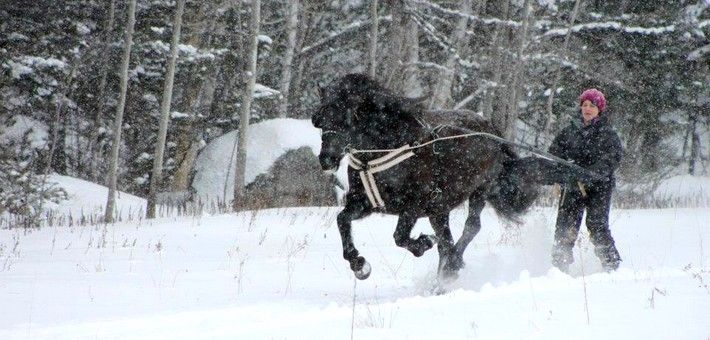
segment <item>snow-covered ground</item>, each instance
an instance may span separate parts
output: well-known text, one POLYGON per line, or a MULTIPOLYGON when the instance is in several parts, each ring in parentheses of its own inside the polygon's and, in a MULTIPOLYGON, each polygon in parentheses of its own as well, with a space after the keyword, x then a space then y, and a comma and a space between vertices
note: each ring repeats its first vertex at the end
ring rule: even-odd
MULTIPOLYGON (((431 295, 438 256, 433 250, 418 259, 395 245, 392 239, 396 218, 379 214, 354 223, 355 242, 374 267, 370 279, 356 282, 341 254, 340 240, 335 221, 338 207, 278 209, 225 215, 136 221, 103 226, 45 228, 27 233, 21 230, 0 230, 0 339, 166 338, 291 339, 499 339, 511 338, 568 339, 708 339, 710 335, 710 208, 612 211, 612 229, 624 261, 615 273, 603 273, 584 233, 570 276, 551 268, 548 261, 555 211, 547 208, 533 209, 519 228, 506 228, 490 209, 484 210, 483 229, 466 253, 467 266, 445 295, 431 295)), ((465 218, 465 208, 452 214, 452 228, 457 236, 465 218)), ((420 220, 412 234, 432 232, 427 220, 420 220)))

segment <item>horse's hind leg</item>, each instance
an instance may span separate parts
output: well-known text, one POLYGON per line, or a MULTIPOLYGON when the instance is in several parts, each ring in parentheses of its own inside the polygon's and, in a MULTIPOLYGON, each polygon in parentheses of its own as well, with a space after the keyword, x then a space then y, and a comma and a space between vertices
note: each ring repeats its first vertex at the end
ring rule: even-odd
POLYGON ((474 193, 469 198, 469 213, 461 236, 455 245, 455 260, 459 261, 459 267, 461 268, 465 265, 463 261, 463 255, 467 247, 474 238, 477 235, 481 228, 480 214, 485 205, 485 200, 484 196, 478 193, 474 193))
POLYGON ((412 239, 410 236, 412 230, 416 222, 416 217, 408 213, 402 213, 399 217, 396 229, 393 237, 397 246, 402 247, 410 251, 414 256, 419 257, 425 253, 428 250, 432 248, 434 244, 434 240, 431 236, 422 234, 416 239, 412 239))
POLYGON ((371 268, 364 257, 360 256, 358 251, 355 247, 353 242, 351 221, 364 217, 369 215, 370 211, 362 200, 354 199, 348 199, 344 210, 339 213, 337 217, 338 228, 341 238, 343 249, 343 258, 348 261, 356 277, 361 280, 367 279, 371 273, 371 268))
POLYGON ((456 277, 457 271, 461 268, 460 265, 456 259, 452 235, 449 226, 449 212, 444 213, 429 217, 432 226, 438 238, 439 263, 438 272, 439 276, 444 279, 451 279, 456 277))

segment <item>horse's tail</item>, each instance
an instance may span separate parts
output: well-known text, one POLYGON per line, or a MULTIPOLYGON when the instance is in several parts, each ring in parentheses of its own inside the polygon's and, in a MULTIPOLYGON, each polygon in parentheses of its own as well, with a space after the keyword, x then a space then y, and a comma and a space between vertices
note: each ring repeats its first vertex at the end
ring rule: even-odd
POLYGON ((487 196, 487 201, 493 206, 497 213, 512 220, 517 220, 520 214, 526 211, 533 203, 539 195, 539 182, 530 179, 529 166, 526 158, 520 158, 514 156, 503 162, 503 168, 493 182, 487 196))

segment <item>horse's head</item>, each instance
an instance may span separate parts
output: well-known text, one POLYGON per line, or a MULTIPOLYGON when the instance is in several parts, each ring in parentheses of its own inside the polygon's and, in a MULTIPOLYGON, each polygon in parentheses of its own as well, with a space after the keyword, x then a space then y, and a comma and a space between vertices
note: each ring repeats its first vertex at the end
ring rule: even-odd
POLYGON ((322 130, 322 145, 319 159, 323 170, 336 170, 348 147, 359 148, 378 148, 399 147, 406 141, 413 139, 411 132, 407 125, 420 126, 412 112, 420 112, 419 103, 412 99, 396 96, 367 75, 359 74, 349 74, 336 80, 325 88, 320 88, 321 103, 312 117, 312 125, 322 130))
POLYGON ((351 74, 335 81, 327 87, 320 89, 321 104, 311 118, 313 125, 321 130, 321 138, 322 142, 319 160, 324 171, 337 170, 340 161, 355 139, 364 115, 368 113, 366 103, 371 102, 369 96, 375 82, 366 76, 358 74, 351 74))

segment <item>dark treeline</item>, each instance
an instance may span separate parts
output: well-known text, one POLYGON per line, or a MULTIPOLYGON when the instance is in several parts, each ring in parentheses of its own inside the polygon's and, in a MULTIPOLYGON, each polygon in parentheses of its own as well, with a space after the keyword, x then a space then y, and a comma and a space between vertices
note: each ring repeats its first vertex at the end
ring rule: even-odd
MULTIPOLYGON (((262 0, 255 97, 251 104, 251 122, 278 117, 307 118, 317 103, 317 87, 349 72, 374 72, 379 81, 407 96, 424 96, 430 108, 465 108, 481 112, 505 131, 507 137, 546 149, 552 136, 578 115, 577 97, 584 88, 597 87, 606 93, 610 114, 627 150, 620 178, 647 182, 674 174, 707 174, 710 139, 710 5, 709 1, 487 0, 442 1, 412 0, 380 0, 374 13, 371 0, 327 1, 262 0), (370 49, 371 41, 377 42, 373 61, 370 49)), ((57 1, 0 0, 0 131, 22 120, 47 131, 45 144, 39 145, 33 172, 51 171, 103 183, 107 169, 114 117, 119 96, 120 68, 128 2, 115 0, 57 1)), ((239 110, 246 81, 251 3, 243 0, 186 1, 177 60, 161 190, 187 191, 197 153, 207 142, 239 126, 239 110)), ((176 6, 176 1, 137 0, 119 167, 118 189, 147 196, 176 6)))

